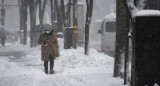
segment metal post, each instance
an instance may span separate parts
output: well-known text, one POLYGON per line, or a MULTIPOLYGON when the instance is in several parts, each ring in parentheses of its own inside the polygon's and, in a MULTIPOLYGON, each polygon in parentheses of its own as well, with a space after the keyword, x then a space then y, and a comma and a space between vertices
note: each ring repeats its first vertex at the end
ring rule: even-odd
POLYGON ((77 8, 77 0, 73 0, 73 48, 77 49, 75 48, 77 48, 77 44, 78 32, 78 20, 77 22, 78 18, 78 14, 77 11, 78 13, 77 8))

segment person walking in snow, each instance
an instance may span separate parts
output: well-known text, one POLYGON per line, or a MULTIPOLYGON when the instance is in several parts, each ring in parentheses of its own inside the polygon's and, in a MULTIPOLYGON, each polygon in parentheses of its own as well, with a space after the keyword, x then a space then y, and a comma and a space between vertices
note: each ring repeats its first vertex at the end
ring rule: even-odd
POLYGON ((6 32, 4 28, 2 28, 0 32, 0 37, 2 45, 3 46, 5 46, 6 34, 6 32))
POLYGON ((54 72, 53 68, 54 66, 54 59, 59 56, 59 50, 57 38, 56 33, 55 34, 54 30, 48 29, 46 29, 43 34, 40 35, 38 42, 39 45, 41 45, 41 60, 44 61, 44 69, 46 74, 48 74, 48 61, 50 61, 50 74, 53 74, 54 72))

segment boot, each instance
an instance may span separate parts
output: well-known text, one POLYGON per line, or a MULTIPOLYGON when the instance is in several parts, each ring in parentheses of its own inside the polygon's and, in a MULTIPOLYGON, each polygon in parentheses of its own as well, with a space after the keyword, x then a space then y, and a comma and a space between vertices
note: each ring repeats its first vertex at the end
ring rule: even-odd
POLYGON ((54 71, 52 67, 50 69, 50 74, 54 74, 54 71))
POLYGON ((48 68, 45 68, 45 73, 48 74, 48 68))
POLYGON ((48 61, 44 61, 44 70, 47 75, 48 73, 48 61))

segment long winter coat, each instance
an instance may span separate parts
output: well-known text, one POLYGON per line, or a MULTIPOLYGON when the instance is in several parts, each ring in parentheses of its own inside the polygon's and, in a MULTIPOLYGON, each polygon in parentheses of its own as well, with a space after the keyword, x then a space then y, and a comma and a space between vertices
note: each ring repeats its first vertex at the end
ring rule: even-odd
POLYGON ((59 56, 59 51, 58 47, 59 49, 58 44, 57 37, 55 32, 53 32, 49 34, 45 33, 41 34, 38 41, 38 44, 42 45, 41 48, 41 60, 44 61, 48 61, 51 54, 53 58, 54 56, 54 58, 59 56))

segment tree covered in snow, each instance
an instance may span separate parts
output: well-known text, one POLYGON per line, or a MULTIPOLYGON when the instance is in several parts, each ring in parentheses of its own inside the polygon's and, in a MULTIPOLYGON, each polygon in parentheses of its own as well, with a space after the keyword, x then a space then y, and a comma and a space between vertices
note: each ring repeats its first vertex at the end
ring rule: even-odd
MULTIPOLYGON (((116 47, 115 62, 115 66, 114 75, 115 77, 120 76, 120 75, 122 71, 121 69, 123 68, 123 57, 125 57, 124 75, 124 84, 127 84, 127 80, 128 78, 127 73, 128 63, 129 65, 128 60, 128 40, 127 38, 130 25, 132 30, 133 28, 134 30, 134 22, 132 18, 133 18, 138 11, 145 9, 150 9, 159 10, 160 8, 159 3, 160 5, 160 1, 158 0, 124 0, 124 2, 119 2, 121 1, 117 0, 117 28, 116 43, 116 47), (125 56, 124 55, 123 53, 125 52, 125 56), (126 33, 125 31, 126 29, 126 33), (125 43, 125 47, 124 45, 125 43)), ((135 79, 134 74, 136 73, 133 73, 135 68, 134 68, 135 66, 134 64, 135 60, 134 62, 134 57, 133 55, 132 62, 132 68, 133 66, 132 73, 131 78, 132 78, 131 82, 131 86, 135 86, 135 79)), ((134 56, 134 51, 133 54, 134 56)), ((134 48, 134 45, 133 46, 134 48)))
POLYGON ((129 20, 129 16, 127 12, 127 6, 125 4, 126 0, 117 0, 117 7, 116 5, 117 10, 116 13, 117 11, 116 16, 117 16, 116 19, 116 29, 117 27, 116 32, 116 37, 115 52, 115 57, 114 68, 114 72, 113 76, 116 77, 120 76, 121 74, 121 72, 123 61, 124 56, 125 52, 125 46, 127 34, 127 30, 129 25, 128 24, 129 20))
POLYGON ((123 75, 123 71, 124 73, 124 84, 127 84, 128 75, 127 74, 129 73, 127 73, 129 62, 129 39, 128 34, 130 30, 130 25, 133 24, 133 20, 132 19, 133 17, 139 9, 143 9, 146 5, 144 4, 146 4, 146 0, 120 0, 122 1, 117 0, 116 4, 117 8, 117 15, 116 24, 117 22, 116 27, 117 27, 116 32, 116 36, 115 53, 115 57, 114 68, 114 72, 113 76, 116 77, 123 75), (123 68, 123 64, 124 64, 124 68, 123 68), (137 7, 135 5, 136 3, 137 7), (121 69, 125 69, 123 70, 121 69))

